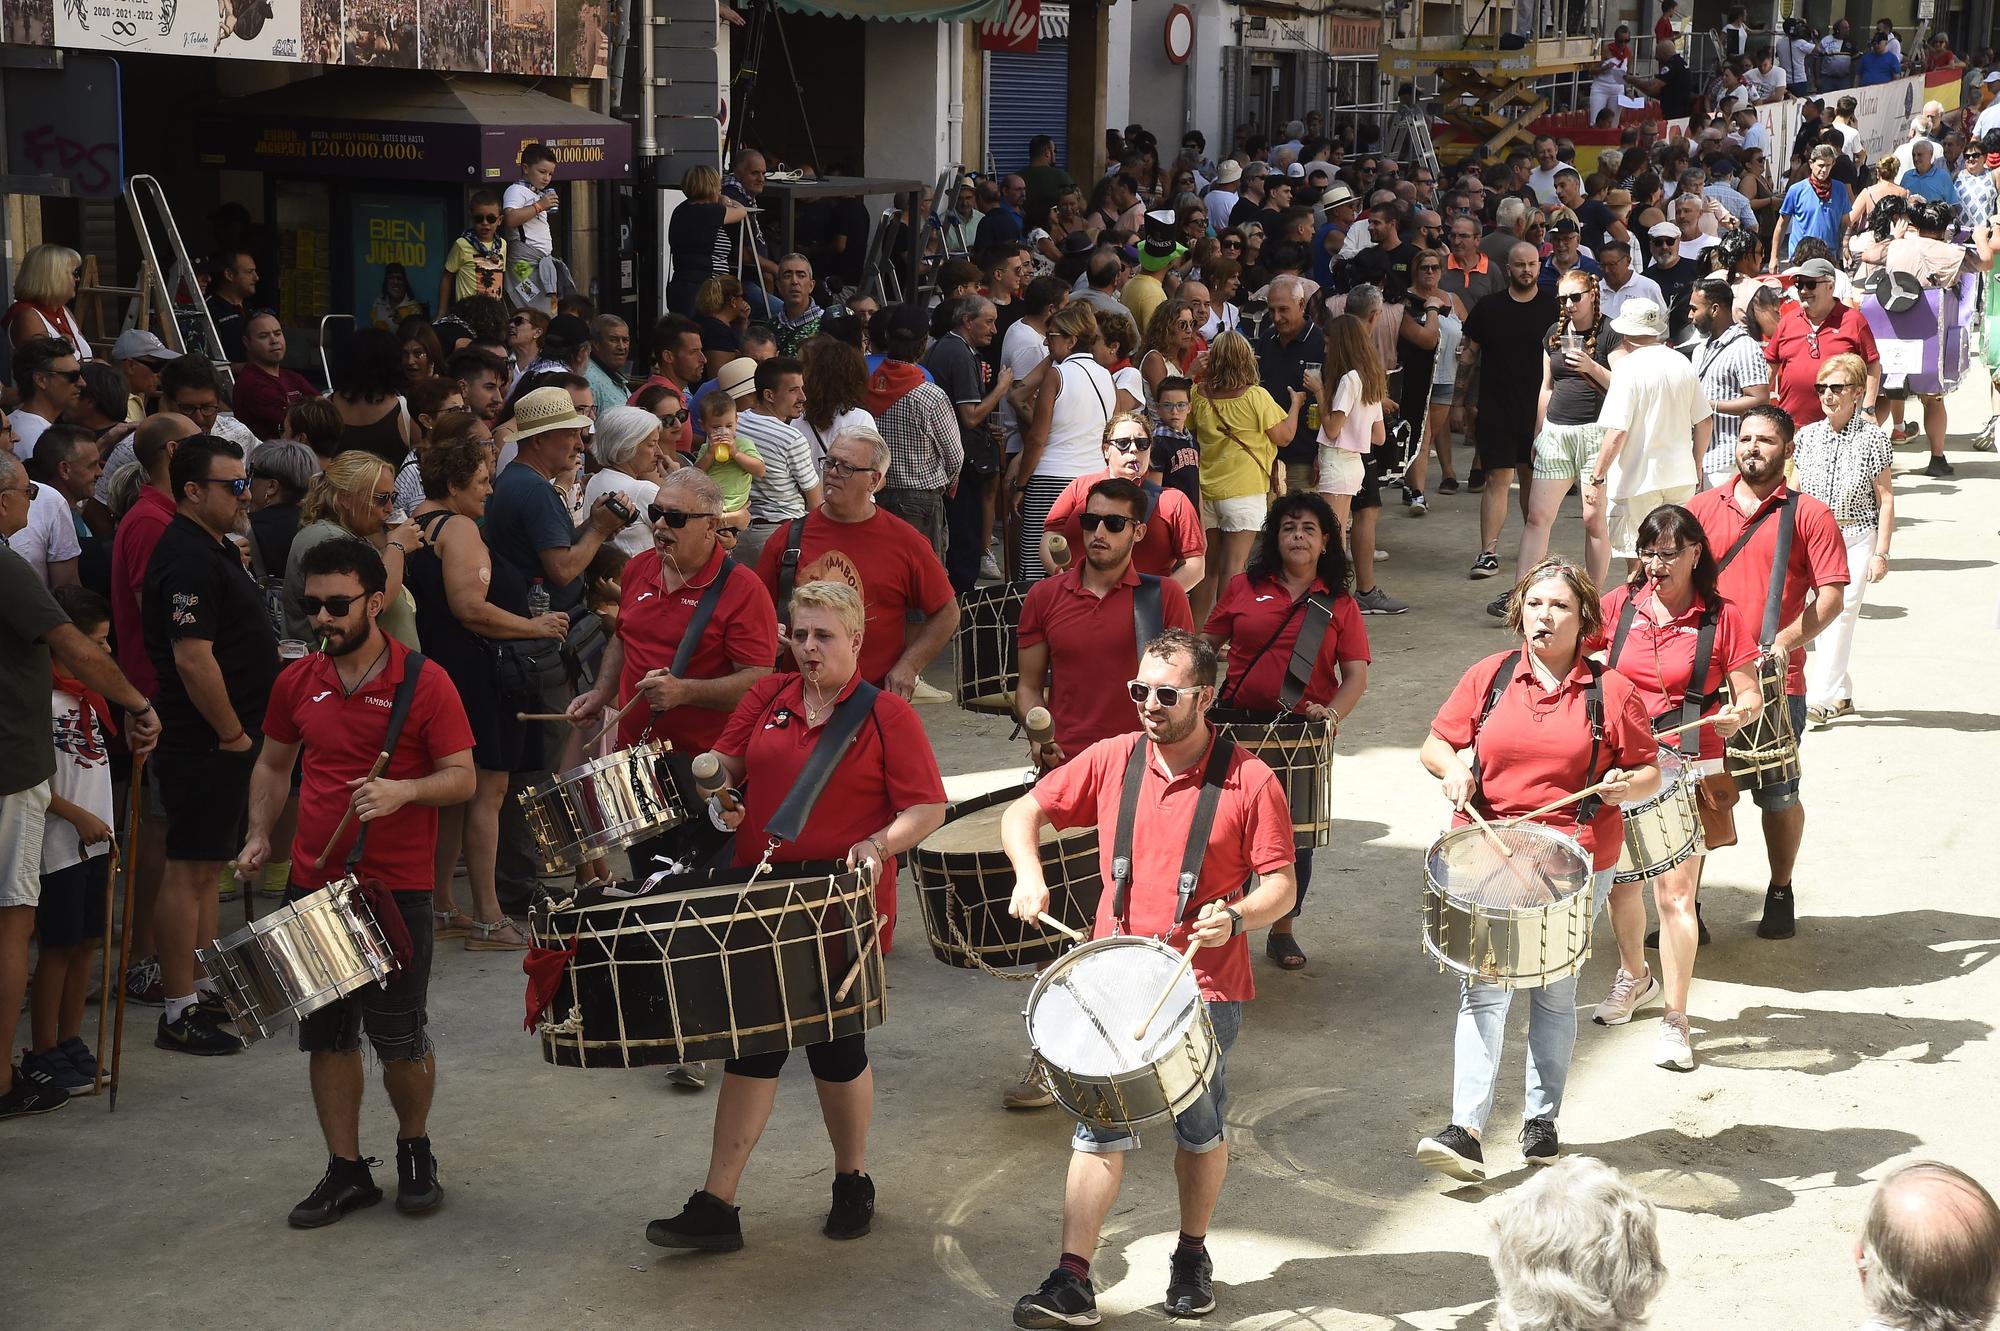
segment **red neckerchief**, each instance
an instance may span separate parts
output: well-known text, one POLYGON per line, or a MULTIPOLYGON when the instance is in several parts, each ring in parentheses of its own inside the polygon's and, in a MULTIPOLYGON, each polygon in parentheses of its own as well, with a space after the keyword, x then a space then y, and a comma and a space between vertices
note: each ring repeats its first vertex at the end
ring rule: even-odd
POLYGON ((96 716, 107 737, 118 733, 106 699, 83 683, 65 672, 60 665, 52 661, 52 675, 53 687, 58 691, 81 701, 96 716))
POLYGON ((1834 180, 1831 174, 1823 184, 1820 180, 1809 172, 1807 179, 1820 202, 1825 203, 1830 200, 1834 180))
POLYGON ((54 331, 54 335, 64 338, 74 347, 82 345, 82 340, 70 318, 67 310, 62 307, 50 308, 27 300, 16 300, 7 312, 7 318, 10 323, 14 311, 23 308, 34 311, 44 322, 46 328, 54 331))

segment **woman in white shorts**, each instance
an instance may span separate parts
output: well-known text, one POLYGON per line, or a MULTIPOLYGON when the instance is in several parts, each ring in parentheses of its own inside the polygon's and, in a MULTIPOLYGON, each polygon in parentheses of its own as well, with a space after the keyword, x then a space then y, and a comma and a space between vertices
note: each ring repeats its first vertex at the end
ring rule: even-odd
POLYGON ((1320 425, 1318 435, 1318 490, 1327 500, 1344 531, 1352 525, 1354 497, 1361 491, 1366 474, 1365 455, 1384 440, 1383 404, 1387 391, 1386 376, 1372 338, 1359 320, 1343 314, 1329 321, 1326 330, 1326 372, 1323 378, 1307 372, 1306 388, 1320 399, 1320 425))

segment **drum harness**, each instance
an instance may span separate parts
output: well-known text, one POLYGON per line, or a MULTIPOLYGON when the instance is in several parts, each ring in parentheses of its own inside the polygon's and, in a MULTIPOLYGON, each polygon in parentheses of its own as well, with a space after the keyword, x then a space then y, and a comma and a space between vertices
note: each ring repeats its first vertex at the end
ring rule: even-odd
POLYGON ((745 889, 767 870, 776 851, 782 843, 798 838, 839 762, 873 708, 879 690, 864 680, 857 680, 853 691, 837 705, 823 726, 821 735, 793 784, 766 826, 767 845, 745 889))
POLYGON ((1250 675, 1291 623, 1291 617, 1303 608, 1305 613, 1287 665, 1279 696, 1280 710, 1289 713, 1296 709, 1311 678, 1333 611, 1331 602, 1309 594, 1294 601, 1276 630, 1250 659, 1240 677, 1231 677, 1228 694, 1218 701, 1225 706, 1232 701, 1250 675))
POLYGON ((1775 642, 1791 550, 1795 537, 1797 492, 1789 491, 1776 509, 1766 509, 1757 515, 1718 561, 1717 572, 1723 571, 1745 548, 1763 522, 1775 512, 1781 515, 1759 639, 1759 645, 1768 651, 1775 642))
MULTIPOLYGON (((691 615, 667 672, 676 678, 684 679, 723 592, 736 566, 734 559, 725 554, 715 575, 704 589, 691 615)), ((664 713, 656 713, 641 733, 641 739, 650 738, 653 727, 664 713)))
MULTIPOLYGON (((1703 609, 1700 616, 1692 674, 1679 708, 1656 719, 1655 728, 1662 719, 1685 725, 1699 718, 1706 703, 1722 697, 1722 690, 1710 694, 1699 687, 1708 679, 1717 625, 1721 612, 1720 604, 1711 604, 1703 609)), ((1630 594, 1620 611, 1606 664, 1610 668, 1616 667, 1635 616, 1636 596, 1630 594)), ((1695 730, 1684 730, 1680 737, 1679 751, 1691 761, 1699 757, 1700 740, 1695 730)))
MULTIPOLYGON (((1591 749, 1586 769, 1585 785, 1593 785, 1602 778, 1598 765, 1602 743, 1605 737, 1602 679, 1604 667, 1587 657, 1581 657, 1592 678, 1585 689, 1585 706, 1591 734, 1591 749)), ((1470 766, 1476 790, 1481 783, 1481 764, 1477 746, 1478 733, 1503 694, 1523 654, 1517 648, 1503 658, 1491 681, 1475 727, 1473 760, 1470 766)), ((1580 828, 1596 817, 1603 807, 1602 800, 1594 795, 1578 801, 1575 807, 1575 825, 1580 828)))
MULTIPOLYGON (((363 820, 345 862, 346 873, 358 884, 358 891, 376 919, 398 969, 408 964, 414 952, 413 942, 392 894, 379 880, 361 878, 358 871, 368 837, 369 823, 363 820)), ((419 652, 409 650, 404 659, 404 675, 393 696, 386 729, 380 750, 380 769, 383 774, 401 739, 422 671, 428 663, 419 652)))
MULTIPOLYGON (((1177 885, 1177 900, 1173 918, 1175 926, 1183 922, 1198 880, 1227 771, 1236 746, 1232 740, 1218 731, 1212 731, 1212 744, 1202 775, 1202 786, 1187 835, 1177 885)), ((1141 790, 1153 745, 1142 734, 1134 745, 1124 771, 1112 856, 1113 916, 1118 929, 1126 932, 1132 869, 1133 838, 1141 790)), ((1235 900, 1240 893, 1225 899, 1235 900)))

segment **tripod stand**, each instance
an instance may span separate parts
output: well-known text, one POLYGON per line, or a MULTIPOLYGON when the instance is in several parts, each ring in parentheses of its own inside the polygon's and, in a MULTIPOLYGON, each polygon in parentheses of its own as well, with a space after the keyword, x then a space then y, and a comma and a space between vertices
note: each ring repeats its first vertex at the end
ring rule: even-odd
POLYGON ((750 116, 759 73, 770 32, 776 31, 785 66, 807 140, 809 158, 816 173, 823 173, 812 130, 812 124, 803 102, 789 44, 775 0, 758 0, 750 12, 746 50, 740 67, 732 79, 730 104, 733 109, 724 144, 724 165, 731 165, 742 144, 750 116))

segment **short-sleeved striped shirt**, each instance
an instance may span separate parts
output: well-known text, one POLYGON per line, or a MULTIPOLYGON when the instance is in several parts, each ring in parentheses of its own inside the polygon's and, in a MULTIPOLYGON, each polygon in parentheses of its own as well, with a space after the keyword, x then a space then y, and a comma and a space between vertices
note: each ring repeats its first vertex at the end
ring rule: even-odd
MULTIPOLYGON (((1738 324, 1727 330, 1720 339, 1705 340, 1693 349, 1692 359, 1711 404, 1743 397, 1748 387, 1770 383, 1770 372, 1759 343, 1738 324)), ((1711 444, 1702 461, 1704 474, 1714 476, 1735 470, 1735 449, 1742 417, 1717 411, 1714 415, 1711 444)))

